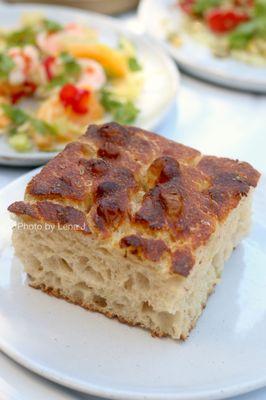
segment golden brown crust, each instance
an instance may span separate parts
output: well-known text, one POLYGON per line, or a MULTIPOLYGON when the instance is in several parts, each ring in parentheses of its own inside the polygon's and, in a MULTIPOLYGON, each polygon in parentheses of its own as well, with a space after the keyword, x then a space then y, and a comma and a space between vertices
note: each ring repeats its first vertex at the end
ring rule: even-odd
POLYGON ((225 158, 220 158, 212 156, 203 156, 198 165, 199 170, 208 175, 212 185, 205 189, 204 194, 210 197, 212 201, 211 210, 221 220, 225 218, 233 208, 235 208, 242 197, 247 195, 251 187, 256 187, 260 174, 249 164, 245 162, 241 162, 225 158))
POLYGON ((158 261, 162 258, 163 253, 169 250, 164 241, 156 239, 146 239, 138 235, 128 235, 130 236, 123 237, 120 242, 120 247, 128 249, 132 254, 143 256, 145 258, 154 262, 158 261))
POLYGON ((39 200, 46 199, 66 198, 75 201, 82 201, 86 196, 86 181, 79 164, 80 158, 81 160, 86 149, 85 145, 78 142, 68 144, 63 152, 62 152, 48 163, 30 182, 27 187, 26 192, 28 194, 34 196, 39 200))
POLYGON ((187 248, 185 246, 180 249, 175 250, 172 254, 172 268, 173 272, 177 273, 185 277, 189 275, 190 271, 195 263, 195 259, 191 251, 191 249, 187 248))
MULTIPOLYGON (((78 142, 69 144, 55 159, 51 160, 29 184, 26 190, 25 199, 35 202, 52 200, 63 206, 69 205, 80 210, 84 215, 90 231, 101 239, 110 240, 114 246, 154 262, 162 259, 169 264, 169 272, 174 272, 186 277, 193 267, 195 250, 206 243, 216 228, 218 222, 223 221, 238 204, 242 197, 247 195, 251 187, 256 187, 260 174, 248 164, 224 158, 203 156, 197 151, 154 134, 137 128, 120 126, 114 122, 98 126, 92 124, 78 142)), ((41 217, 45 220, 48 215, 44 213, 41 217)), ((17 213, 14 207, 10 211, 17 213)), ((27 207, 23 213, 27 214, 27 207)))

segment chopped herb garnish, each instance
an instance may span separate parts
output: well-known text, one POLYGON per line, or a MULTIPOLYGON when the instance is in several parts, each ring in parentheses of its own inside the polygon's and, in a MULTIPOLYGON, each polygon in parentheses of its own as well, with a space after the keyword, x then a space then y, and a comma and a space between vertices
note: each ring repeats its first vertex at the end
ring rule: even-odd
POLYGON ((12 59, 12 58, 5 54, 0 54, 0 79, 3 78, 7 78, 9 73, 13 68, 15 65, 13 60, 12 59))
POLYGON ((142 68, 138 61, 135 57, 130 57, 128 60, 128 65, 130 70, 135 72, 141 70, 142 68))
POLYGON ((139 113, 139 111, 131 101, 122 102, 117 100, 112 93, 106 90, 103 90, 101 94, 101 103, 107 112, 108 112, 113 115, 114 120, 122 124, 128 124, 133 123, 136 119, 139 113))
POLYGON ((5 114, 11 121, 14 125, 19 126, 23 124, 29 120, 30 116, 25 112, 21 109, 16 107, 12 107, 11 105, 6 104, 2 104, 1 106, 5 114))
POLYGON ((71 77, 76 77, 80 74, 81 70, 81 67, 74 57, 73 57, 68 53, 64 52, 62 53, 61 53, 60 57, 64 65, 65 72, 67 75, 71 75, 71 77))
POLYGON ((36 30, 31 26, 27 26, 19 30, 13 31, 11 32, 6 35, 6 42, 8 47, 16 46, 20 46, 29 45, 27 44, 35 45, 36 43, 36 30))
POLYGON ((254 11, 255 17, 261 17, 265 19, 266 15, 266 0, 256 0, 254 5, 255 7, 254 11))
POLYGON ((242 49, 245 48, 250 39, 252 38, 255 33, 256 29, 254 22, 255 21, 249 21, 249 22, 239 25, 229 36, 229 44, 230 48, 238 49, 242 49))
POLYGON ((115 121, 116 121, 122 124, 129 124, 134 122, 135 121, 139 111, 131 101, 128 101, 124 103, 121 103, 119 107, 117 108, 113 114, 115 121))
POLYGON ((106 111, 111 112, 115 109, 120 106, 120 102, 114 99, 112 94, 108 91, 107 90, 103 90, 101 94, 101 103, 105 109, 106 111))
POLYGON ((221 0, 196 0, 195 4, 193 6, 193 11, 197 14, 202 15, 208 10, 217 6, 221 3, 221 0))
POLYGON ((31 118, 31 123, 34 129, 38 132, 43 135, 56 135, 57 133, 56 128, 50 124, 46 122, 39 119, 31 118))
POLYGON ((51 80, 48 84, 47 87, 49 89, 51 89, 58 86, 62 86, 68 82, 69 80, 65 74, 61 74, 61 75, 56 76, 53 78, 51 80))
POLYGON ((252 20, 245 23, 239 25, 229 36, 229 44, 230 48, 237 49, 244 49, 252 38, 257 37, 266 38, 266 16, 258 17, 252 20))
POLYGON ((52 33, 60 31, 63 29, 63 26, 59 23, 55 21, 47 19, 44 19, 42 22, 45 30, 49 32, 50 33, 52 33))
POLYGON ((34 118, 30 115, 21 109, 7 104, 2 104, 1 106, 6 116, 10 119, 11 123, 9 133, 12 134, 16 133, 16 129, 27 122, 39 133, 43 135, 56 135, 56 128, 50 124, 46 122, 39 119, 34 118))

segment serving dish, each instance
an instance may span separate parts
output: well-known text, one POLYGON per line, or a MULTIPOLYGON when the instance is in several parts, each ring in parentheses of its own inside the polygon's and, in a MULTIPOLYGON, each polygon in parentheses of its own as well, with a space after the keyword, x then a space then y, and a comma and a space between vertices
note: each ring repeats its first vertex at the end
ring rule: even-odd
MULTIPOLYGON (((111 18, 63 7, 23 5, 25 6, 1 6, 1 14, 4 18, 6 28, 16 26, 22 13, 26 13, 40 12, 48 19, 55 19, 54 16, 57 15, 56 22, 62 24, 67 24, 77 20, 79 24, 85 24, 97 31, 101 42, 105 43, 112 48, 118 46, 121 37, 131 43, 135 49, 140 64, 142 69, 142 88, 138 97, 134 105, 140 111, 136 121, 137 124, 147 129, 154 127, 164 118, 176 96, 178 84, 178 72, 170 59, 151 41, 145 38, 141 38, 137 35, 127 32, 121 23, 113 20, 111 18)), ((11 148, 3 134, 0 140, 0 163, 10 165, 35 165, 42 164, 55 155, 55 152, 51 151, 47 152, 44 147, 41 152, 34 148, 30 151, 27 151, 19 152, 11 148)), ((106 120, 114 117, 110 115, 103 118, 106 120)), ((82 128, 80 134, 84 133, 82 128)))
POLYGON ((151 36, 156 37, 169 52, 181 68, 195 76, 214 83, 236 89, 262 93, 266 93, 266 67, 252 65, 231 57, 220 58, 213 55, 210 48, 187 32, 182 28, 183 24, 183 13, 175 0, 142 0, 139 7, 139 18, 145 29, 151 36))
POLYGON ((224 264, 241 241, 249 232, 251 217, 253 193, 257 185, 260 175, 250 164, 230 159, 202 155, 199 151, 135 127, 123 126, 114 122, 101 125, 91 125, 79 140, 68 145, 55 159, 50 161, 28 185, 25 191, 25 201, 16 201, 7 208, 17 218, 17 225, 13 230, 12 241, 16 255, 24 266, 30 286, 83 307, 88 310, 97 311, 132 326, 140 326, 149 330, 155 336, 186 340, 206 305, 209 296, 220 281, 224 264))
POLYGON ((33 171, 3 189, 0 195, 1 225, 0 238, 1 260, 0 293, 1 297, 0 312, 1 329, 0 338, 0 349, 18 362, 37 373, 61 384, 98 396, 120 399, 151 399, 200 400, 221 399, 246 392, 266 385, 266 349, 263 345, 266 326, 266 307, 265 290, 266 282, 265 267, 266 225, 264 209, 265 203, 265 178, 263 177, 255 195, 254 204, 253 227, 251 233, 235 251, 225 268, 221 285, 217 288, 215 296, 211 297, 204 314, 187 342, 181 343, 166 339, 154 339, 141 330, 131 328, 93 313, 89 313, 77 307, 47 296, 27 287, 21 264, 14 258, 11 243, 11 230, 12 222, 5 208, 13 201, 22 198, 25 185, 37 171, 33 171))

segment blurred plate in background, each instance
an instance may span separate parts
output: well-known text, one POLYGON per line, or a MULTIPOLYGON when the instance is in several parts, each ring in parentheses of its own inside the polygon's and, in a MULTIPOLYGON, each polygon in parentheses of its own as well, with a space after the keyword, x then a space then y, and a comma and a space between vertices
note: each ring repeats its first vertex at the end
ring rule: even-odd
POLYGON ((195 76, 218 84, 237 89, 257 92, 266 93, 266 67, 259 67, 236 60, 232 58, 219 58, 214 56, 206 45, 202 44, 194 39, 189 35, 182 32, 180 34, 181 44, 177 47, 171 44, 166 40, 170 32, 178 31, 178 26, 180 23, 181 12, 176 5, 176 0, 142 0, 139 7, 139 17, 147 33, 159 40, 165 46, 172 56, 183 69, 195 76))

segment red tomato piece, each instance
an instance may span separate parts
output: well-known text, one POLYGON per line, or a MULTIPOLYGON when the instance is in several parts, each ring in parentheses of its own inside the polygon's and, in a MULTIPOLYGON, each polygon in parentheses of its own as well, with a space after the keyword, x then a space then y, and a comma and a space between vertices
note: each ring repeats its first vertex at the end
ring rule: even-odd
POLYGON ((12 95, 11 100, 12 104, 14 104, 18 102, 22 97, 32 95, 35 91, 37 87, 33 82, 25 82, 22 89, 12 95))
POLYGON ((59 96, 61 101, 65 107, 66 107, 70 106, 74 112, 80 114, 84 114, 88 112, 88 106, 89 96, 90 94, 88 90, 83 89, 79 88, 72 84, 66 84, 61 88, 59 96))
POLYGON ((84 89, 79 89, 79 90, 72 105, 72 107, 73 111, 79 114, 84 114, 88 112, 88 111, 89 91, 84 89))
POLYGON ((219 34, 226 33, 234 29, 240 24, 247 21, 249 17, 247 14, 239 13, 233 10, 228 10, 214 9, 208 13, 205 18, 210 29, 214 32, 219 34))
POLYGON ((70 84, 65 84, 61 89, 59 94, 61 102, 66 106, 72 105, 73 100, 76 95, 77 91, 77 89, 74 85, 70 84))
POLYGON ((49 56, 44 59, 43 63, 47 77, 48 80, 50 80, 54 77, 53 76, 52 68, 55 61, 55 57, 53 56, 49 56))
POLYGON ((24 93, 23 91, 19 91, 19 92, 12 94, 11 99, 12 104, 16 104, 23 96, 24 98, 24 93))

